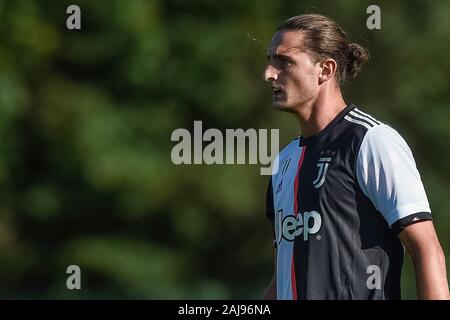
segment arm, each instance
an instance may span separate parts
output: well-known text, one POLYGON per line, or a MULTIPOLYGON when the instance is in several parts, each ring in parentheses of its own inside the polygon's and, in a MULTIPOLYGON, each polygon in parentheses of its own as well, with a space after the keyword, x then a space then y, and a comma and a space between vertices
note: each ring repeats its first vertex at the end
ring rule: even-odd
POLYGON ((423 222, 412 224, 405 227, 399 234, 400 239, 407 249, 412 258, 416 276, 417 295, 419 299, 448 300, 450 299, 449 289, 447 279, 445 261, 445 256, 439 243, 432 221, 423 221, 423 222))
POLYGON ((422 181, 411 151, 405 140, 393 129, 387 125, 381 124, 370 129, 366 134, 361 144, 357 159, 356 174, 359 185, 364 194, 370 199, 375 207, 383 216, 388 224, 399 237, 411 255, 415 269, 418 295, 418 299, 449 299, 449 292, 446 274, 444 256, 433 226, 431 211, 422 181))

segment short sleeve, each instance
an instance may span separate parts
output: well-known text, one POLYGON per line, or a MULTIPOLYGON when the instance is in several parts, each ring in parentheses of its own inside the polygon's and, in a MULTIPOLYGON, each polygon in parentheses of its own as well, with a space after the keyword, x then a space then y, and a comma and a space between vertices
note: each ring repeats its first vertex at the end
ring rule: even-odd
POLYGON ((376 209, 381 213, 388 224, 394 231, 399 232, 405 225, 424 220, 431 220, 431 211, 421 178, 411 151, 405 140, 393 129, 385 124, 381 124, 368 130, 361 144, 356 161, 356 174, 359 186, 363 192, 371 201, 376 209))

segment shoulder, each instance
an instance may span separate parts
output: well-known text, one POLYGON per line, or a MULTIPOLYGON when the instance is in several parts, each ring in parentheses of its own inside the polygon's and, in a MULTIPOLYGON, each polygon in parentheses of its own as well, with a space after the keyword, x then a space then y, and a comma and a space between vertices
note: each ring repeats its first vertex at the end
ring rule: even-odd
POLYGON ((296 137, 278 153, 276 157, 274 162, 275 164, 272 171, 272 176, 275 176, 279 171, 279 165, 283 163, 295 153, 299 148, 300 141, 300 137, 296 137))
POLYGON ((401 135, 393 127, 386 123, 379 120, 375 117, 357 108, 354 108, 343 118, 347 121, 349 134, 351 135, 355 153, 361 153, 363 149, 386 149, 396 146, 409 150, 409 148, 401 135))
POLYGON ((286 156, 292 153, 293 151, 294 150, 299 147, 300 139, 300 137, 296 137, 279 152, 279 155, 282 156, 286 156))
POLYGON ((365 132, 369 130, 382 124, 382 122, 371 115, 355 107, 351 110, 345 115, 344 119, 351 124, 353 125, 349 126, 355 129, 361 129, 365 132))
POLYGON ((334 133, 336 141, 338 141, 343 151, 344 149, 355 157, 359 151, 362 143, 366 136, 370 131, 377 130, 378 127, 383 126, 382 122, 371 115, 353 106, 353 108, 345 114, 338 128, 334 133))
POLYGON ((368 153, 376 154, 377 153, 381 153, 386 155, 390 154, 394 154, 398 152, 411 153, 411 151, 406 141, 395 129, 390 126, 383 123, 368 130, 364 136, 361 142, 359 150, 359 154, 368 153))
POLYGON ((287 145, 281 150, 277 156, 281 162, 284 158, 285 159, 291 156, 292 153, 296 151, 295 150, 299 148, 300 138, 301 137, 296 137, 287 145))
POLYGON ((357 152, 359 146, 365 137, 369 132, 382 126, 384 126, 382 122, 371 115, 355 107, 355 108, 348 112, 344 117, 345 126, 345 130, 348 136, 347 139, 353 142, 357 152))

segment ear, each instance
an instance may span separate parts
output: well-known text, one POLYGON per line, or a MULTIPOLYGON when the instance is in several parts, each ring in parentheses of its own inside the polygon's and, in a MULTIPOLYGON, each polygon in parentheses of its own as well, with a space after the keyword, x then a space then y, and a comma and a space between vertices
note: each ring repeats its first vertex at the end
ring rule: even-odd
POLYGON ((324 82, 331 80, 334 76, 337 70, 337 63, 334 59, 330 58, 329 58, 322 60, 319 64, 320 69, 319 72, 319 84, 321 84, 324 82))

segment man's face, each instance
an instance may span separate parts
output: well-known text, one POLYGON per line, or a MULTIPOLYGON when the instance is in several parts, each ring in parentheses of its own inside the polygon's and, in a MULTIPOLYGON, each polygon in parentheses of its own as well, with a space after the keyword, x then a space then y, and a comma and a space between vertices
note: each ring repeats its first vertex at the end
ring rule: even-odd
POLYGON ((312 57, 301 49, 302 41, 302 33, 295 31, 280 31, 275 34, 267 51, 268 64, 267 64, 264 75, 266 81, 271 85, 273 92, 273 106, 279 110, 290 111, 294 109, 299 109, 309 102, 315 100, 319 91, 319 78, 320 68, 318 63, 314 63, 312 57))

